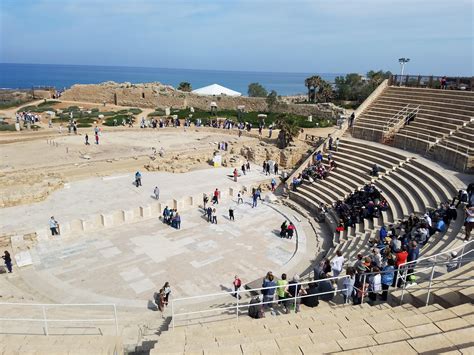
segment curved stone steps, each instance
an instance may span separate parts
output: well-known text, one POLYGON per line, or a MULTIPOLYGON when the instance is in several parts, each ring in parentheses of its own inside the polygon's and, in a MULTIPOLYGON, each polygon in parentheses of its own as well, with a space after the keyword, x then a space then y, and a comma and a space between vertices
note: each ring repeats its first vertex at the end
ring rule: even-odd
POLYGON ((383 196, 389 203, 393 218, 397 221, 404 218, 409 215, 408 213, 408 209, 405 204, 401 204, 398 197, 394 191, 385 182, 381 180, 377 180, 374 185, 381 190, 383 196))
POLYGON ((426 196, 424 191, 418 187, 419 186, 411 181, 406 179, 407 178, 397 171, 402 169, 398 169, 398 170, 390 174, 389 177, 401 185, 405 187, 407 191, 410 195, 414 196, 418 206, 418 212, 422 213, 426 212, 426 208, 431 207, 435 207, 431 202, 431 200, 426 196))
POLYGON ((384 181, 386 185, 390 187, 390 188, 398 198, 399 203, 403 202, 407 208, 408 214, 417 213, 417 204, 414 197, 410 195, 405 186, 400 185, 389 176, 385 176, 378 181, 384 181))
POLYGON ((400 165, 400 158, 394 157, 388 152, 384 150, 375 151, 372 149, 365 147, 352 144, 348 141, 343 141, 339 147, 339 151, 346 152, 352 152, 357 151, 357 153, 363 155, 363 156, 376 157, 389 163, 393 165, 400 165))
POLYGON ((412 185, 422 191, 423 195, 427 198, 427 205, 425 206, 429 206, 436 207, 438 204, 438 197, 437 199, 438 194, 434 192, 426 186, 426 182, 424 181, 418 176, 414 174, 406 169, 397 169, 396 173, 399 176, 403 176, 406 180, 414 182, 412 185))
POLYGON ((365 164, 369 161, 370 167, 375 163, 385 171, 393 168, 399 166, 399 162, 395 162, 389 161, 378 156, 365 154, 357 150, 357 151, 347 149, 343 150, 342 149, 333 155, 337 163, 337 155, 343 154, 346 156, 352 156, 352 160, 365 164))
POLYGON ((453 196, 458 193, 458 187, 453 185, 451 181, 449 180, 439 172, 422 163, 418 160, 415 159, 410 161, 410 164, 425 172, 425 176, 429 171, 429 174, 435 178, 435 180, 439 181, 440 186, 441 186, 447 191, 447 195, 448 199, 453 196))

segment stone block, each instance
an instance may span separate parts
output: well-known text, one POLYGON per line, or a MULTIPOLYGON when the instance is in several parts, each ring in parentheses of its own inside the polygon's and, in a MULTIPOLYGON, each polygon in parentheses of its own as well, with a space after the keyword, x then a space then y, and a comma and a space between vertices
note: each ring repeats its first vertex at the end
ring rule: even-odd
POLYGON ((123 219, 125 223, 128 223, 133 221, 134 219, 134 211, 132 210, 124 210, 122 211, 123 215, 123 219))
POLYGON ((148 204, 147 206, 143 206, 139 207, 140 211, 140 216, 143 218, 150 218, 151 216, 151 208, 148 204))
POLYGON ((114 215, 112 214, 101 214, 101 223, 103 227, 110 227, 114 225, 114 215))
MULTIPOLYGON (((71 234, 72 229, 71 227, 71 223, 69 222, 64 222, 60 224, 60 234, 64 236, 64 235, 68 235, 71 234)), ((49 232, 51 231, 49 230, 48 230, 49 232)))
POLYGON ((183 200, 179 199, 181 200, 173 199, 172 207, 173 209, 177 209, 179 213, 180 210, 181 212, 181 210, 183 206, 183 200))
POLYGON ((424 337, 420 337, 415 339, 408 340, 408 343, 419 353, 439 353, 443 352, 444 353, 450 351, 455 351, 456 347, 442 334, 435 334, 437 335, 432 335, 424 337))
POLYGON ((377 344, 371 336, 365 335, 367 336, 354 337, 354 338, 338 340, 337 342, 339 345, 344 351, 349 350, 371 346, 377 345, 377 344))
POLYGON ((124 216, 123 211, 117 211, 113 212, 113 219, 114 225, 120 225, 124 223, 124 216))
POLYGON ((70 222, 71 230, 71 232, 76 233, 80 233, 84 231, 82 220, 78 219, 75 219, 70 222))
POLYGON ((161 213, 160 203, 156 201, 153 202, 149 204, 151 212, 151 215, 152 217, 159 216, 161 213))
MULTIPOLYGON (((372 347, 368 349, 374 354, 391 354, 389 353, 396 354, 417 354, 417 352, 413 350, 409 344, 404 341, 401 341, 397 342, 389 343, 372 347)), ((393 341, 395 340, 397 339, 393 339, 393 341)))

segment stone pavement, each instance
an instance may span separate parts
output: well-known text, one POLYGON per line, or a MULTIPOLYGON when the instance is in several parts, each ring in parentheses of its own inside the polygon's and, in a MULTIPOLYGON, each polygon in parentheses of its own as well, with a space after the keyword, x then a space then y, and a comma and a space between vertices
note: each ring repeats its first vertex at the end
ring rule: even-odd
POLYGON ((1 234, 14 233, 29 233, 41 228, 48 227, 48 220, 53 214, 59 223, 88 217, 96 214, 131 208, 136 208, 156 201, 153 196, 153 188, 158 185, 160 189, 160 202, 165 202, 172 199, 177 199, 204 193, 211 194, 217 186, 221 191, 231 187, 238 188, 242 185, 256 184, 270 180, 261 171, 261 167, 253 165, 251 171, 247 175, 240 177, 236 184, 228 175, 232 174, 233 168, 213 168, 178 174, 162 172, 142 172, 142 187, 137 188, 134 184, 134 171, 129 174, 87 179, 66 184, 64 188, 53 193, 44 201, 32 204, 5 208, 1 209, 0 228, 1 234))
POLYGON ((219 224, 209 224, 199 207, 182 212, 182 229, 176 230, 164 224, 157 218, 69 237, 40 241, 30 250, 34 265, 15 270, 22 279, 33 290, 48 297, 52 302, 65 303, 101 302, 114 303, 120 306, 146 308, 147 300, 168 280, 171 284, 174 297, 184 297, 230 290, 234 275, 238 274, 245 283, 264 276, 270 269, 277 275, 291 270, 306 251, 306 238, 296 213, 281 205, 262 203, 256 208, 251 207, 250 198, 246 196, 244 204, 237 205, 235 198, 222 201, 217 207, 219 224), (296 239, 280 239, 279 234, 280 224, 287 218, 294 222, 300 232, 298 250, 296 254, 296 239), (228 205, 235 206, 235 222, 228 219, 228 205))

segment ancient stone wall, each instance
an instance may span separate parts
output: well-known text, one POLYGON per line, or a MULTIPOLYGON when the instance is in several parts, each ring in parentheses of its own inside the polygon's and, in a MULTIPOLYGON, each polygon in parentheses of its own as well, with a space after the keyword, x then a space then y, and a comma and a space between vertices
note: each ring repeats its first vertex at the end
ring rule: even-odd
MULTIPOLYGON (((106 82, 107 83, 85 85, 79 84, 73 86, 62 94, 62 98, 66 100, 116 104, 126 106, 157 108, 164 108, 168 107, 179 108, 193 107, 206 110, 210 108, 211 102, 216 102, 219 109, 229 109, 234 110, 240 105, 244 105, 246 111, 261 112, 267 112, 268 106, 264 98, 239 97, 232 97, 223 95, 217 96, 202 96, 177 90, 170 86, 154 83, 138 84, 106 82)), ((292 113, 302 115, 313 115, 314 117, 331 119, 336 118, 338 114, 342 113, 341 109, 330 104, 281 104, 276 107, 274 111, 292 113)))

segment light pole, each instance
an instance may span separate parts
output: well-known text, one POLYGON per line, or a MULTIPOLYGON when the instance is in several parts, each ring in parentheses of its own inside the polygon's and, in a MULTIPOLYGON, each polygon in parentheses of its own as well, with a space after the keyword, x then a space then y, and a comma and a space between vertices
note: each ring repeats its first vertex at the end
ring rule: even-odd
POLYGON ((399 62, 401 66, 401 71, 400 82, 400 86, 401 86, 403 78, 404 72, 405 64, 409 62, 411 60, 408 58, 399 58, 399 62))

